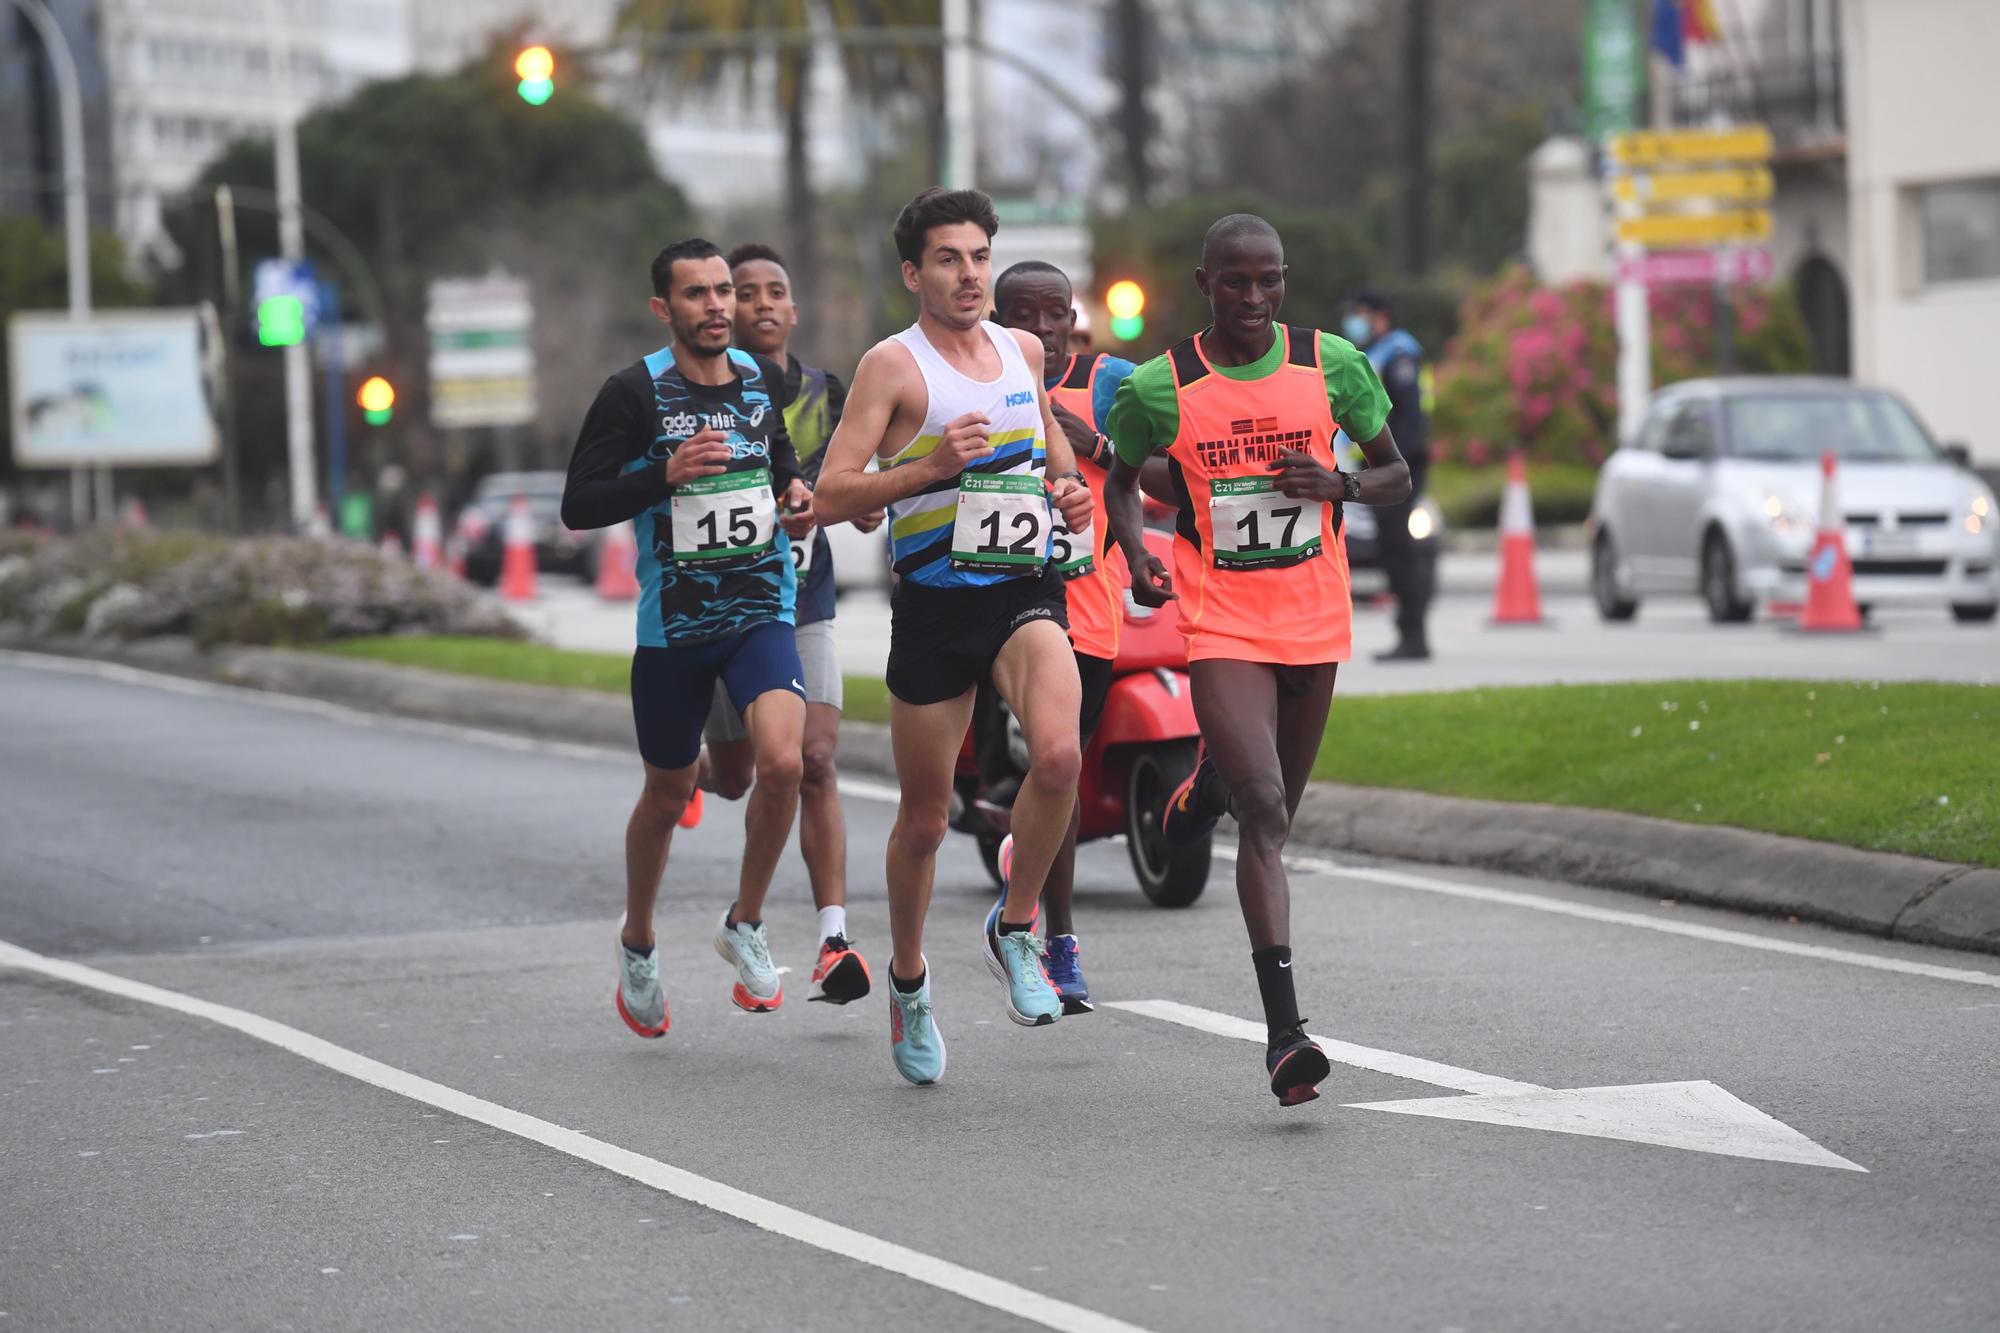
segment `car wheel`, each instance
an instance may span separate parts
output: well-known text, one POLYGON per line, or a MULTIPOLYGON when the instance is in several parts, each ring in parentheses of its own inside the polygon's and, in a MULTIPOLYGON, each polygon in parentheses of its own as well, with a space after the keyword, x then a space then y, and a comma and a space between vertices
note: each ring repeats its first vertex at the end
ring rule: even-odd
POLYGON ((1961 623, 1989 623, 1995 620, 1996 614, 2000 614, 2000 604, 1953 604, 1952 611, 1954 620, 1961 623))
POLYGON ((1737 590, 1735 562, 1726 538, 1718 531, 1711 531, 1705 540, 1701 563, 1702 594, 1707 605, 1711 621, 1715 623, 1743 623, 1751 620, 1755 604, 1741 598, 1737 590))
POLYGON ((1617 552, 1608 531, 1600 530, 1593 545, 1592 556, 1592 589, 1599 614, 1606 622, 1626 622, 1632 620, 1639 606, 1638 598, 1623 595, 1617 583, 1617 552))

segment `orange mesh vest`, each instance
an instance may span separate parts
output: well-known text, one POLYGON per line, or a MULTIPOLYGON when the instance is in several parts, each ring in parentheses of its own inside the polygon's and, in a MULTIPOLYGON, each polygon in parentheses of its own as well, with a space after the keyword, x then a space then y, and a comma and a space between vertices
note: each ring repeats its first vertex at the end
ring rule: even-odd
MULTIPOLYGON (((1129 585, 1129 569, 1121 549, 1111 540, 1103 493, 1108 472, 1079 456, 1077 464, 1093 497, 1092 531, 1084 535, 1094 550, 1093 569, 1068 580, 1066 587, 1071 640, 1077 652, 1107 660, 1116 659, 1124 617, 1124 591, 1129 585)), ((1093 410, 1094 382, 1105 354, 1095 352, 1086 358, 1073 355, 1060 383, 1049 392, 1051 398, 1097 430, 1103 430, 1093 410)))
POLYGON ((1179 431, 1166 452, 1180 501, 1173 575, 1190 661, 1217 658, 1299 666, 1346 661, 1351 655, 1351 593, 1339 504, 1287 499, 1270 487, 1271 463, 1284 452, 1302 449, 1330 470, 1336 466, 1330 444, 1337 429, 1319 356, 1319 334, 1313 329, 1285 325, 1283 358, 1273 372, 1255 381, 1236 381, 1217 372, 1203 354, 1198 337, 1186 339, 1170 351, 1179 411, 1179 431))

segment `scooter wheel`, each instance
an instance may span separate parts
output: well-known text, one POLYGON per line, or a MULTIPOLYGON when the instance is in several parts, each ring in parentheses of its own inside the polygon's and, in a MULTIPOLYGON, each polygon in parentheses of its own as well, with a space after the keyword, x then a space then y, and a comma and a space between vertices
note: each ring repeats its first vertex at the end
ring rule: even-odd
POLYGON ((996 832, 984 831, 976 835, 977 843, 982 861, 997 888, 1005 887, 1000 865, 1000 850, 1006 835, 996 832))
POLYGON ((1187 907, 1203 894, 1210 871, 1212 838, 1182 847, 1168 846, 1161 828, 1167 800, 1195 766, 1195 749, 1192 742, 1147 748, 1134 756, 1128 777, 1125 809, 1127 851, 1143 893, 1157 907, 1187 907))

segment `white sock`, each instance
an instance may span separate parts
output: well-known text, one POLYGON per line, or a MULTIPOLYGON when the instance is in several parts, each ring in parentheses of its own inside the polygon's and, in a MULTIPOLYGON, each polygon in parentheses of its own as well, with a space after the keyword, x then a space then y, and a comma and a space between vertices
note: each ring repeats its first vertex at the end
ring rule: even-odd
POLYGON ((837 905, 819 909, 818 914, 819 933, 822 940, 838 935, 845 936, 846 925, 845 906, 837 905))

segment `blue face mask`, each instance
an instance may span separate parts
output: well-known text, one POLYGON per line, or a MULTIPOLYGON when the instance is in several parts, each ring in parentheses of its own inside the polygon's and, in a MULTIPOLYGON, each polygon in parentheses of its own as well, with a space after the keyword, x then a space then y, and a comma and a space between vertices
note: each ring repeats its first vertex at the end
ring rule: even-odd
POLYGON ((1345 315, 1342 327, 1344 336, 1351 342, 1358 346, 1365 346, 1373 340, 1373 327, 1371 319, 1367 315, 1358 312, 1345 315))

